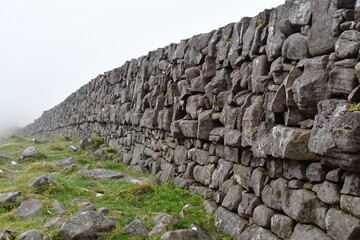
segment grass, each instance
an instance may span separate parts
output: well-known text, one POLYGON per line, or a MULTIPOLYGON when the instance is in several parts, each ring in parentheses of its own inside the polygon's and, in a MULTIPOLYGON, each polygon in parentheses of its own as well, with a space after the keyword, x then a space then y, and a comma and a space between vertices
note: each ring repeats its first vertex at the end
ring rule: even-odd
MULTIPOLYGON (((141 219, 150 231, 154 225, 153 218, 160 213, 167 213, 179 219, 179 223, 168 230, 187 229, 193 223, 201 227, 215 239, 231 239, 231 238, 218 233, 214 224, 214 217, 203 212, 202 197, 192 195, 185 189, 174 188, 172 182, 161 184, 148 183, 137 185, 130 183, 113 181, 97 180, 92 177, 78 175, 77 170, 81 169, 84 165, 89 164, 91 168, 100 167, 98 158, 86 155, 87 150, 83 150, 79 147, 77 152, 73 152, 69 149, 70 145, 78 146, 78 141, 63 137, 53 137, 46 139, 37 139, 36 143, 32 142, 27 138, 12 136, 2 143, 12 143, 12 145, 0 146, 0 153, 8 155, 10 159, 0 159, 0 167, 17 175, 12 178, 2 178, 0 182, 0 193, 16 191, 22 192, 24 199, 35 198, 43 202, 45 209, 41 215, 28 219, 23 219, 16 216, 16 209, 22 202, 0 206, 0 232, 6 229, 14 230, 21 233, 27 230, 34 229, 46 231, 54 240, 61 239, 58 234, 59 229, 51 230, 43 228, 44 223, 50 219, 58 216, 52 209, 53 200, 61 201, 68 211, 63 218, 68 221, 77 211, 82 210, 73 199, 87 199, 98 208, 107 206, 111 211, 110 216, 119 221, 112 235, 100 239, 124 240, 131 239, 150 239, 148 238, 131 238, 124 234, 123 230, 125 226, 135 219, 141 219), (76 171, 63 171, 63 167, 49 164, 43 164, 43 162, 52 162, 65 159, 74 156, 78 161, 78 167, 76 171), (44 174, 49 174, 58 184, 48 187, 40 187, 30 188, 29 186, 35 179, 44 174), (30 146, 35 146, 41 153, 37 158, 20 160, 19 157, 24 149, 30 146), (195 208, 185 209, 187 218, 180 218, 179 214, 185 204, 192 204, 195 208), (19 166, 11 166, 10 161, 17 161, 19 166), (103 197, 97 197, 97 193, 102 193, 103 197)), ((101 167, 106 169, 125 172, 137 177, 151 177, 140 173, 129 172, 126 166, 120 163, 113 163, 109 160, 102 160, 101 167)), ((115 149, 107 148, 106 153, 116 155, 115 149)), ((95 140, 97 147, 102 145, 100 138, 95 140)), ((152 239, 159 239, 160 236, 152 239)))

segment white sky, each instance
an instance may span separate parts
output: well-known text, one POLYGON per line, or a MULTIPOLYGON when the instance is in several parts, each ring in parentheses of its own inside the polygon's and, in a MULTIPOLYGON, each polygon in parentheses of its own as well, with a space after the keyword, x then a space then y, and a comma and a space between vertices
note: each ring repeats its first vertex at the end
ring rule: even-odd
POLYGON ((129 1, 115 0, 0 0, 1 5, 0 12, 0 131, 10 126, 24 126, 40 116, 43 111, 51 108, 61 102, 69 95, 98 75, 104 72, 120 66, 127 60, 145 55, 150 51, 198 34, 211 31, 232 22, 236 22, 245 16, 253 16, 267 8, 275 7, 285 2, 285 0, 183 0, 179 1, 169 0, 133 0, 129 1))

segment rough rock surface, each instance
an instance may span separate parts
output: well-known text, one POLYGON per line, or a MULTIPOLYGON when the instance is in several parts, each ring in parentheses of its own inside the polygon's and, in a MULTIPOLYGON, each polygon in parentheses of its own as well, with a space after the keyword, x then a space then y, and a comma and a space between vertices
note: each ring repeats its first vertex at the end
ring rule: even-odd
POLYGON ((36 199, 29 199, 25 201, 19 206, 19 207, 16 212, 16 215, 23 218, 28 218, 36 216, 42 213, 44 207, 42 202, 36 199))

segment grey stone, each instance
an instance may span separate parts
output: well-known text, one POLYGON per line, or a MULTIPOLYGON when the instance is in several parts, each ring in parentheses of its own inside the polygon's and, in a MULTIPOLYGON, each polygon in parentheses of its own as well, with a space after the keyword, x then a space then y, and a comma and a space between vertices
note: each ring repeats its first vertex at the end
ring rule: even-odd
POLYGON ((299 26, 303 26, 308 25, 312 15, 311 8, 311 1, 301 0, 295 0, 297 1, 292 1, 290 6, 291 6, 289 10, 289 23, 297 27, 299 26))
POLYGON ((291 160, 283 160, 283 177, 284 177, 288 179, 292 179, 305 180, 307 179, 306 174, 307 164, 301 161, 291 160))
POLYGON ((299 160, 316 160, 316 155, 309 150, 308 146, 308 142, 310 138, 311 130, 305 129, 293 128, 279 125, 272 128, 271 132, 267 141, 266 151, 268 155, 271 155, 275 157, 292 159, 299 160))
POLYGON ((261 227, 255 225, 251 225, 251 226, 245 229, 241 234, 239 238, 239 239, 244 240, 250 240, 254 239, 261 240, 280 240, 280 238, 279 238, 270 231, 261 227))
POLYGON ((179 221, 179 220, 175 218, 170 215, 166 214, 160 214, 156 216, 155 215, 153 222, 154 220, 155 225, 161 225, 172 226, 176 225, 179 221))
POLYGON ((42 202, 36 199, 29 199, 25 201, 17 208, 16 215, 23 218, 28 218, 40 215, 43 212, 44 208, 42 202))
POLYGON ((347 195, 341 195, 340 202, 340 206, 342 210, 353 215, 358 218, 360 218, 360 198, 347 195))
POLYGON ((190 193, 194 195, 199 195, 204 197, 205 198, 211 198, 213 195, 213 191, 208 188, 209 187, 195 185, 191 185, 189 188, 190 193))
POLYGON ((296 224, 293 234, 292 234, 290 239, 293 240, 332 240, 332 238, 330 237, 323 231, 317 227, 316 226, 298 223, 299 224, 296 224))
POLYGON ((221 206, 233 212, 237 211, 238 206, 241 201, 242 193, 242 191, 244 191, 243 187, 239 186, 241 185, 236 185, 232 187, 231 187, 227 193, 223 201, 221 206))
POLYGON ((181 130, 183 135, 186 137, 192 138, 196 138, 197 137, 198 127, 198 121, 196 120, 180 120, 179 122, 179 126, 181 130))
POLYGON ((113 218, 105 218, 99 213, 92 211, 88 211, 79 214, 73 217, 62 225, 59 231, 59 235, 65 240, 80 239, 93 239, 99 236, 103 236, 103 234, 108 232, 115 228, 116 222, 113 218))
POLYGON ((74 164, 78 163, 77 162, 77 159, 73 157, 69 157, 71 158, 68 158, 64 160, 55 161, 53 164, 56 166, 68 166, 74 164))
POLYGON ((286 179, 282 178, 277 178, 279 179, 274 180, 269 184, 265 185, 264 189, 262 192, 262 200, 265 204, 273 209, 278 210, 282 210, 282 206, 283 196, 288 190, 288 182, 286 179))
POLYGON ((233 165, 234 164, 223 159, 220 159, 218 163, 217 167, 214 171, 212 175, 212 180, 210 186, 210 188, 214 189, 218 189, 222 187, 223 183, 228 179, 229 179, 232 173, 233 165))
POLYGON ((0 233, 0 240, 11 240, 15 234, 16 236, 17 234, 17 232, 12 230, 5 230, 1 232, 0 233))
POLYGON ((359 238, 360 236, 360 220, 357 218, 340 210, 332 208, 327 212, 325 220, 326 224, 327 234, 335 240, 344 240, 344 239, 348 240, 352 239, 354 240, 359 238))
POLYGON ((293 220, 289 217, 285 215, 279 214, 274 214, 271 219, 271 231, 277 235, 279 237, 283 239, 290 239, 291 236, 293 232, 295 225, 295 221, 293 220))
POLYGON ((28 147, 28 148, 24 150, 20 157, 20 159, 23 159, 37 156, 40 152, 34 147, 28 147))
POLYGON ((338 57, 343 59, 348 58, 353 58, 358 56, 358 52, 360 48, 360 33, 356 30, 347 30, 342 33, 336 42, 335 47, 335 52, 338 57))
POLYGON ((253 216, 254 209, 259 205, 262 203, 261 199, 254 194, 255 193, 247 192, 243 191, 242 194, 241 201, 238 207, 238 214, 243 218, 248 219, 248 218, 253 216))
POLYGON ((250 185, 251 173, 252 175, 253 168, 244 166, 240 164, 235 164, 233 168, 233 174, 236 181, 236 182, 244 188, 247 189, 249 189, 250 185))
POLYGON ((268 34, 266 48, 266 53, 269 61, 273 61, 274 60, 281 55, 281 51, 284 40, 285 41, 286 37, 281 31, 280 26, 282 21, 286 14, 286 7, 285 5, 281 5, 277 7, 270 13, 270 20, 268 26, 268 34))
POLYGON ((86 137, 84 138, 80 141, 80 145, 82 149, 85 149, 94 145, 94 142, 92 138, 90 137, 86 137))
POLYGON ((141 183, 147 181, 148 181, 148 179, 142 178, 136 178, 129 175, 123 172, 119 172, 111 170, 101 169, 92 169, 90 170, 82 170, 78 171, 78 174, 82 175, 91 176, 95 177, 96 179, 105 180, 112 180, 129 182, 134 183, 141 183))
POLYGON ((174 163, 178 165, 184 164, 186 163, 188 159, 187 158, 187 149, 183 146, 179 145, 175 148, 174 155, 174 163))
POLYGON ((340 200, 340 186, 337 184, 326 181, 322 183, 314 186, 313 189, 317 194, 318 198, 323 202, 327 204, 339 204, 340 200))
POLYGON ((258 225, 265 228, 270 229, 271 225, 271 221, 272 217, 276 214, 276 212, 265 205, 263 204, 261 204, 254 209, 253 217, 253 221, 258 225))
POLYGON ((267 171, 263 168, 257 168, 253 170, 252 173, 250 180, 250 186, 253 190, 255 192, 256 196, 260 197, 261 193, 264 188, 264 187, 269 180, 267 171))
POLYGON ((235 239, 239 239, 241 233, 249 226, 249 222, 248 221, 243 219, 238 215, 229 211, 222 207, 219 207, 215 214, 215 224, 219 230, 221 232, 229 235, 233 238, 235 239))
POLYGON ((64 224, 65 222, 63 218, 59 217, 55 218, 53 218, 47 221, 43 226, 45 228, 50 229, 54 228, 58 228, 64 224))
POLYGON ((217 210, 219 207, 220 206, 213 201, 209 200, 204 200, 203 204, 204 206, 205 212, 208 214, 214 214, 217 210))
POLYGON ((256 57, 253 61, 253 69, 251 79, 252 92, 255 93, 260 93, 265 91, 265 88, 267 84, 266 78, 263 78, 268 75, 270 68, 266 55, 262 55, 258 57, 256 57))
POLYGON ((189 229, 185 229, 181 230, 178 230, 166 232, 165 234, 160 237, 160 240, 196 240, 200 238, 198 238, 198 234, 195 230, 189 229))
POLYGON ((203 184, 204 185, 209 186, 211 182, 212 178, 212 174, 215 169, 215 165, 213 164, 208 164, 210 165, 200 166, 202 165, 195 166, 194 171, 194 176, 195 180, 203 184))
POLYGON ((306 58, 310 56, 307 40, 308 40, 308 37, 299 33, 295 33, 288 37, 285 41, 282 50, 282 56, 288 59, 294 60, 298 60, 306 58))
POLYGON ((311 191, 303 189, 297 190, 289 190, 283 194, 282 209, 286 215, 301 223, 312 223, 318 226, 323 229, 325 229, 325 216, 327 209, 326 205, 321 202, 317 197, 315 193, 311 191))
POLYGON ((326 176, 327 170, 325 166, 320 163, 310 163, 306 170, 306 176, 310 182, 320 182, 324 181, 326 176))
POLYGON ((57 184, 54 179, 49 176, 50 175, 44 174, 46 175, 43 175, 37 178, 33 183, 28 186, 31 187, 41 187, 48 186, 57 185, 57 184))
POLYGON ((340 193, 345 194, 360 197, 360 191, 359 187, 360 181, 360 174, 356 173, 351 173, 347 175, 346 174, 343 186, 340 193))
POLYGON ((43 238, 44 232, 37 230, 29 230, 19 235, 17 239, 22 240, 43 240, 43 238))
POLYGON ((340 168, 336 168, 338 169, 334 169, 328 172, 326 176, 326 180, 334 182, 340 182, 344 171, 340 168))
POLYGON ((241 136, 242 136, 240 131, 235 129, 227 132, 226 133, 224 136, 224 144, 231 147, 241 147, 241 136))
POLYGON ((330 92, 335 95, 350 94, 355 88, 358 84, 358 80, 356 79, 354 66, 357 64, 357 59, 348 59, 337 62, 336 62, 334 67, 330 73, 328 87, 329 92, 330 92))
POLYGON ((346 101, 333 99, 329 100, 326 100, 319 103, 319 114, 316 116, 309 143, 309 147, 311 151, 320 155, 327 156, 319 159, 326 164, 335 167, 340 167, 346 170, 350 170, 352 171, 360 169, 360 158, 358 152, 360 148, 358 143, 359 141, 355 132, 357 132, 360 125, 360 121, 356 120, 360 118, 360 112, 356 111, 352 112, 347 111, 352 105, 346 101))
POLYGON ((6 204, 10 204, 15 203, 23 199, 21 192, 8 192, 6 193, 1 193, 0 196, 0 206, 6 204))
POLYGON ((333 15, 337 8, 334 4, 332 4, 331 0, 321 0, 317 1, 311 1, 312 25, 309 31, 308 46, 309 44, 309 51, 312 56, 317 56, 326 54, 332 52, 334 49, 335 39, 332 35, 331 27, 333 15))
POLYGON ((59 214, 59 215, 63 215, 66 214, 66 209, 62 203, 57 200, 54 200, 52 204, 53 211, 59 214))
MULTIPOLYGON (((301 112, 310 118, 313 118, 317 113, 317 103, 320 101, 328 98, 329 94, 327 90, 328 74, 326 67, 328 62, 328 56, 322 56, 309 59, 306 59, 305 64, 305 68, 303 74, 298 78, 294 82, 292 86, 293 97, 297 106, 301 112)), ((322 2, 322 0, 317 2, 322 2)))

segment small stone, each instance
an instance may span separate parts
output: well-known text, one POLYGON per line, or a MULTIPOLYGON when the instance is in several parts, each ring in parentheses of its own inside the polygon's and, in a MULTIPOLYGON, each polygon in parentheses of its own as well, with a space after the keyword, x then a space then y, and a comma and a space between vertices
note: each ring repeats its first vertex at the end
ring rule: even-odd
POLYGON ((340 206, 342 210, 351 214, 358 218, 360 218, 360 198, 346 195, 342 195, 340 199, 340 206))
POLYGON ((53 210, 55 212, 59 214, 59 215, 63 215, 66 214, 66 210, 63 204, 57 200, 54 200, 52 204, 53 210))
POLYGON ((295 179, 290 181, 289 180, 289 185, 288 185, 290 189, 299 189, 303 188, 304 184, 302 181, 295 179))
POLYGON ((154 220, 155 225, 159 225, 160 224, 168 226, 172 226, 176 225, 179 221, 179 220, 175 218, 170 215, 166 214, 162 213, 164 214, 160 214, 155 217, 154 220))
POLYGON ((82 149, 85 149, 94 145, 94 142, 92 138, 90 137, 86 137, 84 138, 80 141, 80 145, 82 149))
POLYGON ((310 182, 321 182, 325 180, 325 178, 327 171, 326 167, 324 166, 320 163, 310 163, 306 170, 306 175, 310 182))
POLYGON ((77 152, 78 150, 76 146, 72 145, 70 145, 69 148, 72 152, 77 152))
POLYGON ((291 237, 291 240, 331 240, 333 239, 326 234, 328 233, 326 233, 317 227, 312 225, 308 225, 299 223, 297 224, 296 225, 294 231, 291 237))
POLYGON ((43 236, 41 236, 45 233, 44 232, 37 230, 29 230, 19 235, 17 239, 20 240, 43 240, 43 236))
POLYGON ((231 187, 227 193, 223 201, 221 206, 231 211, 236 211, 240 202, 241 202, 241 195, 243 190, 244 192, 244 188, 239 185, 234 185, 236 186, 231 187))
POLYGON ((326 180, 334 182, 341 182, 341 180, 344 170, 340 169, 342 168, 336 168, 338 169, 334 169, 328 172, 326 176, 326 180))
POLYGON ((12 230, 5 230, 1 232, 0 233, 0 240, 12 240, 13 238, 13 236, 17 235, 17 232, 12 230))
POLYGON ((98 209, 97 212, 104 216, 105 215, 109 214, 110 212, 110 210, 108 208, 102 207, 98 209))
POLYGON ((195 240, 199 239, 198 236, 197 232, 191 229, 184 229, 182 230, 170 231, 161 236, 160 240, 195 240))
POLYGON ((28 186, 31 187, 38 187, 49 186, 56 185, 56 184, 55 180, 50 177, 50 176, 46 174, 44 175, 43 175, 39 177, 30 185, 28 186))
POLYGON ((54 228, 58 228, 64 223, 66 222, 60 217, 56 217, 58 218, 54 218, 47 221, 43 226, 45 228, 50 229, 54 228))
POLYGON ((179 213, 179 216, 184 219, 185 218, 187 217, 187 214, 185 210, 181 210, 179 213))
POLYGON ((38 155, 39 153, 39 151, 34 147, 28 147, 27 149, 23 151, 22 155, 20 157, 21 160, 26 159, 24 158, 34 157, 38 155))
POLYGON ((213 201, 209 200, 204 200, 203 204, 204 206, 205 212, 210 215, 210 214, 214 214, 219 207, 220 206, 213 201))
POLYGON ((1 193, 0 196, 0 206, 6 204, 10 204, 15 203, 23 199, 21 192, 9 192, 7 193, 1 193))
POLYGON ((183 209, 191 209, 195 207, 191 204, 185 204, 183 207, 183 209))
POLYGON ((146 236, 148 235, 148 231, 146 227, 140 220, 137 219, 133 221, 125 227, 124 232, 131 237, 141 237, 146 236))
POLYGON ((233 238, 235 239, 239 239, 241 233, 249 226, 249 222, 240 217, 239 215, 225 209, 225 208, 221 207, 216 211, 215 216, 215 224, 219 230, 221 232, 229 235, 233 238))
POLYGON ((346 176, 345 175, 345 179, 343 187, 341 191, 342 194, 351 195, 355 196, 360 197, 360 187, 359 189, 360 183, 360 174, 356 173, 351 173, 346 176))

